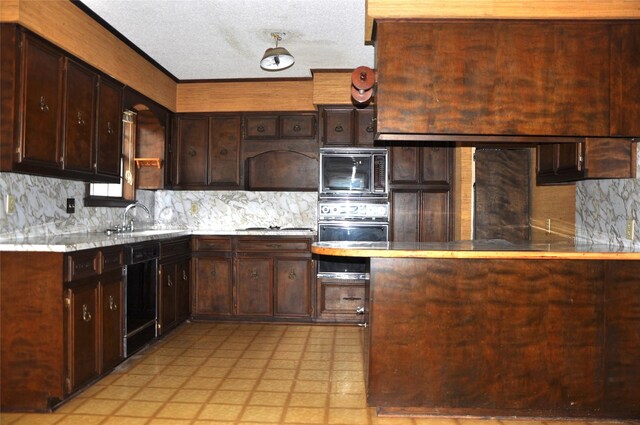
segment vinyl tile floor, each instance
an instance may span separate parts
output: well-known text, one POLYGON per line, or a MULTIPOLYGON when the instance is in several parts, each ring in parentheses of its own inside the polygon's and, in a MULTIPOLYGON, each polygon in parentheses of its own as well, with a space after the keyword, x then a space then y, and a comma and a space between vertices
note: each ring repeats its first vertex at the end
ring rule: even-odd
MULTIPOLYGON (((108 375, 51 413, 44 414, 0 413, 1 425, 52 424, 63 425, 166 425, 261 424, 402 425, 406 424, 437 425, 527 425, 557 424, 561 421, 492 420, 437 418, 400 418, 378 417, 373 408, 366 407, 362 357, 363 343, 362 329, 354 326, 208 323, 186 323, 166 337, 133 356, 108 375)), ((615 421, 570 421, 572 425, 599 424, 623 424, 615 421)))

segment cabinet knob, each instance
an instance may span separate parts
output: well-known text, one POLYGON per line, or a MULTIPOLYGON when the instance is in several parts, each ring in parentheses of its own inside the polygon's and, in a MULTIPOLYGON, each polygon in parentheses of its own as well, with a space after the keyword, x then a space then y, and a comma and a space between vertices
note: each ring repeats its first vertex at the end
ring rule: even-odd
POLYGON ((222 148, 224 149, 221 149, 219 153, 220 153, 220 155, 224 156, 228 154, 228 150, 226 148, 222 148))
POLYGON ((288 278, 291 280, 295 280, 297 276, 294 270, 290 270, 288 274, 288 278))
POLYGON ((214 279, 215 279, 217 274, 215 269, 213 269, 212 271, 211 269, 210 276, 214 279))
POLYGON ((185 281, 189 280, 188 279, 187 274, 185 269, 183 269, 182 272, 182 279, 185 281))
POLYGON ((365 130, 368 133, 373 133, 374 130, 373 125, 374 124, 371 124, 367 126, 365 130))
POLYGON ((46 105, 46 100, 44 96, 41 96, 40 99, 40 110, 43 111, 49 111, 49 108, 47 104, 46 105))
POLYGON ((187 153, 189 156, 194 157, 196 154, 196 152, 194 148, 190 148, 187 153))
POLYGON ((92 317, 88 309, 88 305, 87 304, 83 304, 82 307, 82 317, 85 322, 90 322, 92 318, 92 317))
POLYGON ((168 287, 172 287, 173 285, 173 283, 171 279, 171 276, 167 276, 167 285, 168 287))
POLYGON ((334 128, 334 131, 339 133, 343 131, 344 130, 342 126, 340 124, 338 125, 334 128))
POLYGON ((107 133, 108 135, 112 135, 114 132, 113 127, 111 123, 112 122, 107 122, 107 133))
POLYGON ((260 134, 261 133, 265 131, 265 127, 261 125, 257 127, 257 130, 260 134))
POLYGON ((259 279, 258 278, 258 274, 257 270, 253 269, 250 274, 250 277, 255 280, 259 279))
POLYGON ((296 132, 297 132, 301 131, 301 126, 299 124, 295 124, 293 127, 293 131, 296 132))
POLYGON ((85 125, 85 122, 83 118, 82 113, 83 112, 79 111, 77 113, 77 121, 78 125, 83 126, 85 125))
POLYGON ((116 304, 114 299, 112 295, 110 295, 109 298, 109 308, 111 311, 115 311, 118 310, 117 304, 116 304))

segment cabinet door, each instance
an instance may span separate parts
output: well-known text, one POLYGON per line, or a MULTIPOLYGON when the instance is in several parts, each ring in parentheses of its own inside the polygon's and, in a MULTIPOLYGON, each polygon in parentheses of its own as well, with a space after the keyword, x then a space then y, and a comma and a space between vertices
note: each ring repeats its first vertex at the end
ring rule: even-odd
POLYGON ((159 302, 159 310, 158 317, 159 321, 158 326, 160 335, 164 333, 166 329, 170 328, 176 320, 176 273, 177 267, 175 263, 168 263, 159 265, 161 280, 160 279, 159 302))
POLYGON ((119 178, 120 174, 122 147, 122 116, 123 108, 122 103, 123 93, 123 89, 121 85, 105 78, 101 78, 99 85, 97 131, 97 149, 96 156, 97 174, 103 176, 108 176, 119 178))
POLYGON ((537 174, 539 177, 545 175, 554 175, 556 171, 556 162, 557 156, 556 152, 558 144, 542 144, 537 146, 537 174))
POLYGON ((364 109, 355 109, 355 123, 356 133, 355 144, 358 146, 372 146, 374 143, 375 130, 374 115, 374 108, 366 108, 364 109))
POLYGON ((284 115, 280 117, 280 133, 282 138, 297 139, 313 139, 316 134, 316 120, 315 115, 305 114, 298 114, 296 115, 284 115))
POLYGON ((99 338, 100 332, 99 323, 98 282, 93 282, 76 286, 67 290, 67 298, 66 302, 68 307, 67 322, 67 355, 68 381, 67 390, 71 392, 77 389, 99 374, 99 338))
POLYGON ((451 177, 452 157, 453 153, 452 148, 444 146, 442 147, 421 147, 421 157, 422 161, 421 170, 421 182, 424 183, 447 184, 451 183, 451 177))
POLYGON ((24 82, 22 98, 24 103, 22 109, 20 162, 25 164, 56 169, 60 168, 60 158, 62 154, 60 139, 59 123, 61 114, 63 57, 60 52, 29 36, 25 36, 23 44, 23 76, 24 82))
POLYGON ((253 316, 271 316, 273 312, 272 303, 272 259, 268 258, 238 258, 236 265, 236 285, 235 292, 236 314, 240 316, 246 315, 253 316))
POLYGON ((621 22, 611 26, 611 66, 614 71, 611 75, 611 136, 618 136, 635 137, 640 135, 640 96, 636 95, 640 92, 640 75, 638 71, 640 64, 640 23, 636 20, 632 22, 621 22))
POLYGON ((63 144, 64 148, 63 161, 64 169, 86 173, 94 173, 95 115, 97 76, 94 72, 75 62, 67 60, 66 79, 64 133, 63 144))
POLYGON ((101 372, 107 371, 115 367, 123 358, 123 335, 124 309, 122 304, 123 298, 123 279, 119 276, 102 282, 100 287, 102 334, 102 363, 101 372))
POLYGON ((232 260, 226 256, 194 257, 195 264, 194 291, 194 316, 228 316, 233 314, 232 260))
POLYGON ((392 227, 391 240, 395 242, 442 242, 450 240, 451 230, 451 225, 449 209, 449 201, 450 195, 448 191, 410 190, 393 189, 392 194, 392 227))
POLYGON ((245 139, 275 139, 278 135, 278 116, 274 115, 267 116, 257 115, 249 115, 245 117, 245 139))
POLYGON ((177 157, 176 184, 180 186, 203 186, 207 184, 208 151, 209 129, 209 119, 205 116, 181 116, 176 119, 177 137, 176 155, 177 157))
POLYGON ((322 141, 325 146, 341 145, 346 146, 353 145, 354 141, 353 130, 353 108, 328 108, 323 110, 323 132, 322 141))
POLYGON ((189 317, 191 312, 190 295, 190 260, 186 259, 181 261, 177 264, 176 289, 176 319, 179 321, 184 321, 189 317))
POLYGON ((241 183, 240 172, 240 149, 241 127, 241 119, 239 115, 237 116, 215 116, 210 119, 210 129, 209 174, 208 183, 213 186, 239 187, 241 183))
POLYGON ((418 184, 420 179, 420 175, 419 156, 420 148, 416 146, 394 146, 390 148, 390 179, 392 184, 418 184))
POLYGON ((307 259, 293 259, 277 258, 275 261, 275 300, 274 315, 279 316, 306 317, 311 315, 310 302, 311 304, 310 296, 311 292, 310 283, 311 260, 307 259))

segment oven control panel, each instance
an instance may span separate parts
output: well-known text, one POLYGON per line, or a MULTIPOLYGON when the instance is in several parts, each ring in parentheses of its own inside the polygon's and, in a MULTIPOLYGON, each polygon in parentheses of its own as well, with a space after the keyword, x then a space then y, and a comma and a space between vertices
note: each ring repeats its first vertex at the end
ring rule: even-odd
POLYGON ((379 219, 384 221, 388 221, 389 215, 389 202, 383 202, 373 203, 369 202, 323 202, 319 204, 319 220, 326 220, 364 219, 373 220, 379 219))

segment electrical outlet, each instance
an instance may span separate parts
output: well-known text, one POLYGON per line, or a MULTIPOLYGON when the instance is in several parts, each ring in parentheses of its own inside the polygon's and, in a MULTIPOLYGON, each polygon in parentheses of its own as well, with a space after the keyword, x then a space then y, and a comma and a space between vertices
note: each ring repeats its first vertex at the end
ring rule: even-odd
POLYGON ((548 236, 551 232, 551 219, 546 219, 546 233, 548 236))
POLYGON ((192 203, 191 206, 191 213, 192 215, 196 215, 198 212, 199 208, 198 204, 194 203, 192 203))
POLYGON ((67 198, 66 207, 66 212, 70 214, 76 213, 75 212, 75 199, 73 198, 67 198))
POLYGON ((6 214, 11 214, 15 213, 16 207, 16 200, 15 196, 8 194, 5 197, 4 201, 5 211, 6 214))
POLYGON ((628 219, 626 223, 626 239, 631 240, 635 239, 634 238, 635 228, 635 221, 632 219, 628 219))

